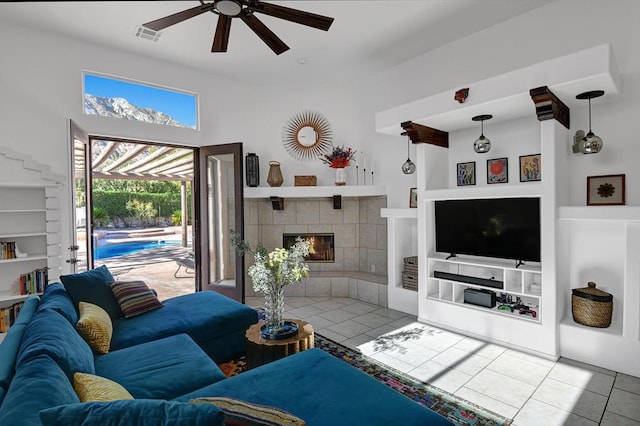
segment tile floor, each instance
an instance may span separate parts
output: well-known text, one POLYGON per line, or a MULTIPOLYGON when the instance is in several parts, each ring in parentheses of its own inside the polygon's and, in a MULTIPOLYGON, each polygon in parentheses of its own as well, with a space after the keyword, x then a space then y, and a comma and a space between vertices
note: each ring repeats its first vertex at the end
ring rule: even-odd
MULTIPOLYGON (((516 426, 593 425, 640 426, 640 378, 634 377, 563 358, 554 362, 419 323, 415 317, 396 311, 348 298, 287 297, 286 302, 286 317, 306 320, 314 326, 315 331, 392 367, 511 419, 516 426)), ((252 306, 261 306, 264 298, 252 297, 245 302, 252 306)))

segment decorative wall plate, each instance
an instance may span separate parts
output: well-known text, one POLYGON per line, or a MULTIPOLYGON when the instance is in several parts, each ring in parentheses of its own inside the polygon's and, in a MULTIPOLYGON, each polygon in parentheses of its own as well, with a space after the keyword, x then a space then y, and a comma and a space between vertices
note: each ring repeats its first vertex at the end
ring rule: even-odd
POLYGON ((303 161, 315 159, 330 149, 332 145, 332 132, 331 127, 328 121, 321 113, 312 111, 304 111, 294 115, 291 119, 289 119, 283 128, 282 133, 283 144, 288 153, 293 157, 303 161))

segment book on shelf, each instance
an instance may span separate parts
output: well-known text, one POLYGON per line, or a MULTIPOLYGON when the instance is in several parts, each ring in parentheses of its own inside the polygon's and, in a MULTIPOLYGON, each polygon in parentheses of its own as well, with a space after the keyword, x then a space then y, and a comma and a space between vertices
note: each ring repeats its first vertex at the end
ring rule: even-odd
POLYGON ((39 294, 44 292, 44 290, 48 284, 48 267, 44 267, 25 274, 21 274, 19 282, 21 295, 35 294, 39 294))
POLYGON ((2 247, 2 254, 1 259, 15 259, 16 257, 16 242, 12 241, 8 241, 6 242, 2 242, 0 243, 2 247))
POLYGON ((24 302, 18 302, 8 307, 0 308, 0 332, 8 332, 10 328, 14 323, 17 318, 21 308, 24 304, 24 302))

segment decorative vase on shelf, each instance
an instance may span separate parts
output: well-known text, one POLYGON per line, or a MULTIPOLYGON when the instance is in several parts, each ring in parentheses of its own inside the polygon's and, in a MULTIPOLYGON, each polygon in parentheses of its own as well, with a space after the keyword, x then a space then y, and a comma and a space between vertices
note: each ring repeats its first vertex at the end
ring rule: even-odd
POLYGON ((280 163, 277 161, 270 161, 269 164, 270 167, 267 179, 268 184, 273 187, 277 187, 281 186, 284 180, 280 168, 280 163))
POLYGON ((246 182, 248 187, 258 187, 260 179, 259 177, 260 173, 259 168, 259 157, 254 153, 248 153, 245 158, 246 182))
POLYGON ((335 168, 335 185, 338 186, 342 186, 346 185, 346 177, 347 179, 346 173, 346 169, 344 168, 335 168))

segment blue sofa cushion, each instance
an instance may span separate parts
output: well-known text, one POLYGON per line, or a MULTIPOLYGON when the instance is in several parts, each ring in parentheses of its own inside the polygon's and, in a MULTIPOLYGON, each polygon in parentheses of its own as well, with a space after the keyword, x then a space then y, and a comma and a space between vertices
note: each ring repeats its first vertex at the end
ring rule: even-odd
POLYGON ((194 404, 166 401, 144 400, 136 400, 86 403, 82 404, 72 404, 50 408, 40 412, 40 419, 43 426, 120 426, 124 424, 128 426, 155 426, 160 425, 183 426, 215 426, 224 424, 224 413, 214 406, 207 404, 194 404))
POLYGON ((71 324, 75 325, 78 320, 78 313, 69 295, 61 283, 54 283, 47 286, 43 295, 42 295, 38 309, 40 310, 45 309, 52 309, 64 316, 71 324))
POLYGON ((379 382, 368 375, 319 349, 311 349, 243 373, 182 396, 176 399, 181 401, 208 396, 224 396, 264 405, 278 407, 305 420, 307 424, 317 426, 341 424, 350 425, 432 425, 453 425, 448 420, 379 382))
MULTIPOLYGON (((120 318, 114 321, 113 327, 114 331, 111 344, 111 350, 116 350, 165 337, 182 333, 187 333, 198 344, 240 331, 243 335, 250 325, 256 323, 258 319, 256 311, 227 297, 211 291, 200 292, 184 295, 165 300, 163 308, 143 314, 133 318, 120 318)), ((244 347, 239 347, 239 352, 244 353, 244 347)))
POLYGON ((52 310, 46 309, 37 311, 33 316, 25 331, 16 361, 16 369, 19 369, 22 364, 39 355, 46 354, 57 363, 71 381, 74 373, 78 371, 84 373, 95 374, 93 353, 91 349, 66 318, 52 310))
POLYGON ((117 301, 109 285, 110 283, 115 281, 107 267, 104 265, 95 269, 82 272, 77 274, 63 275, 60 278, 71 298, 76 309, 80 301, 88 302, 99 306, 105 310, 110 316, 114 320, 123 316, 117 301))
POLYGON ((39 425, 38 413, 42 410, 58 405, 79 403, 79 399, 66 375, 52 359, 45 355, 38 355, 19 367, 0 408, 0 425, 39 425))
POLYGON ((14 323, 14 325, 27 324, 38 307, 40 299, 40 297, 35 295, 31 295, 25 300, 23 305, 20 310, 18 317, 14 323))
POLYGON ((215 363, 185 333, 159 340, 142 344, 97 356, 95 360, 95 369, 97 375, 110 379, 120 384, 126 389, 137 399, 170 399, 212 383, 225 379, 225 376, 215 363))
POLYGON ((10 328, 0 346, 0 388, 8 389, 8 388, 15 373, 15 367, 16 359, 26 327, 26 325, 23 324, 19 325, 15 325, 10 328))

